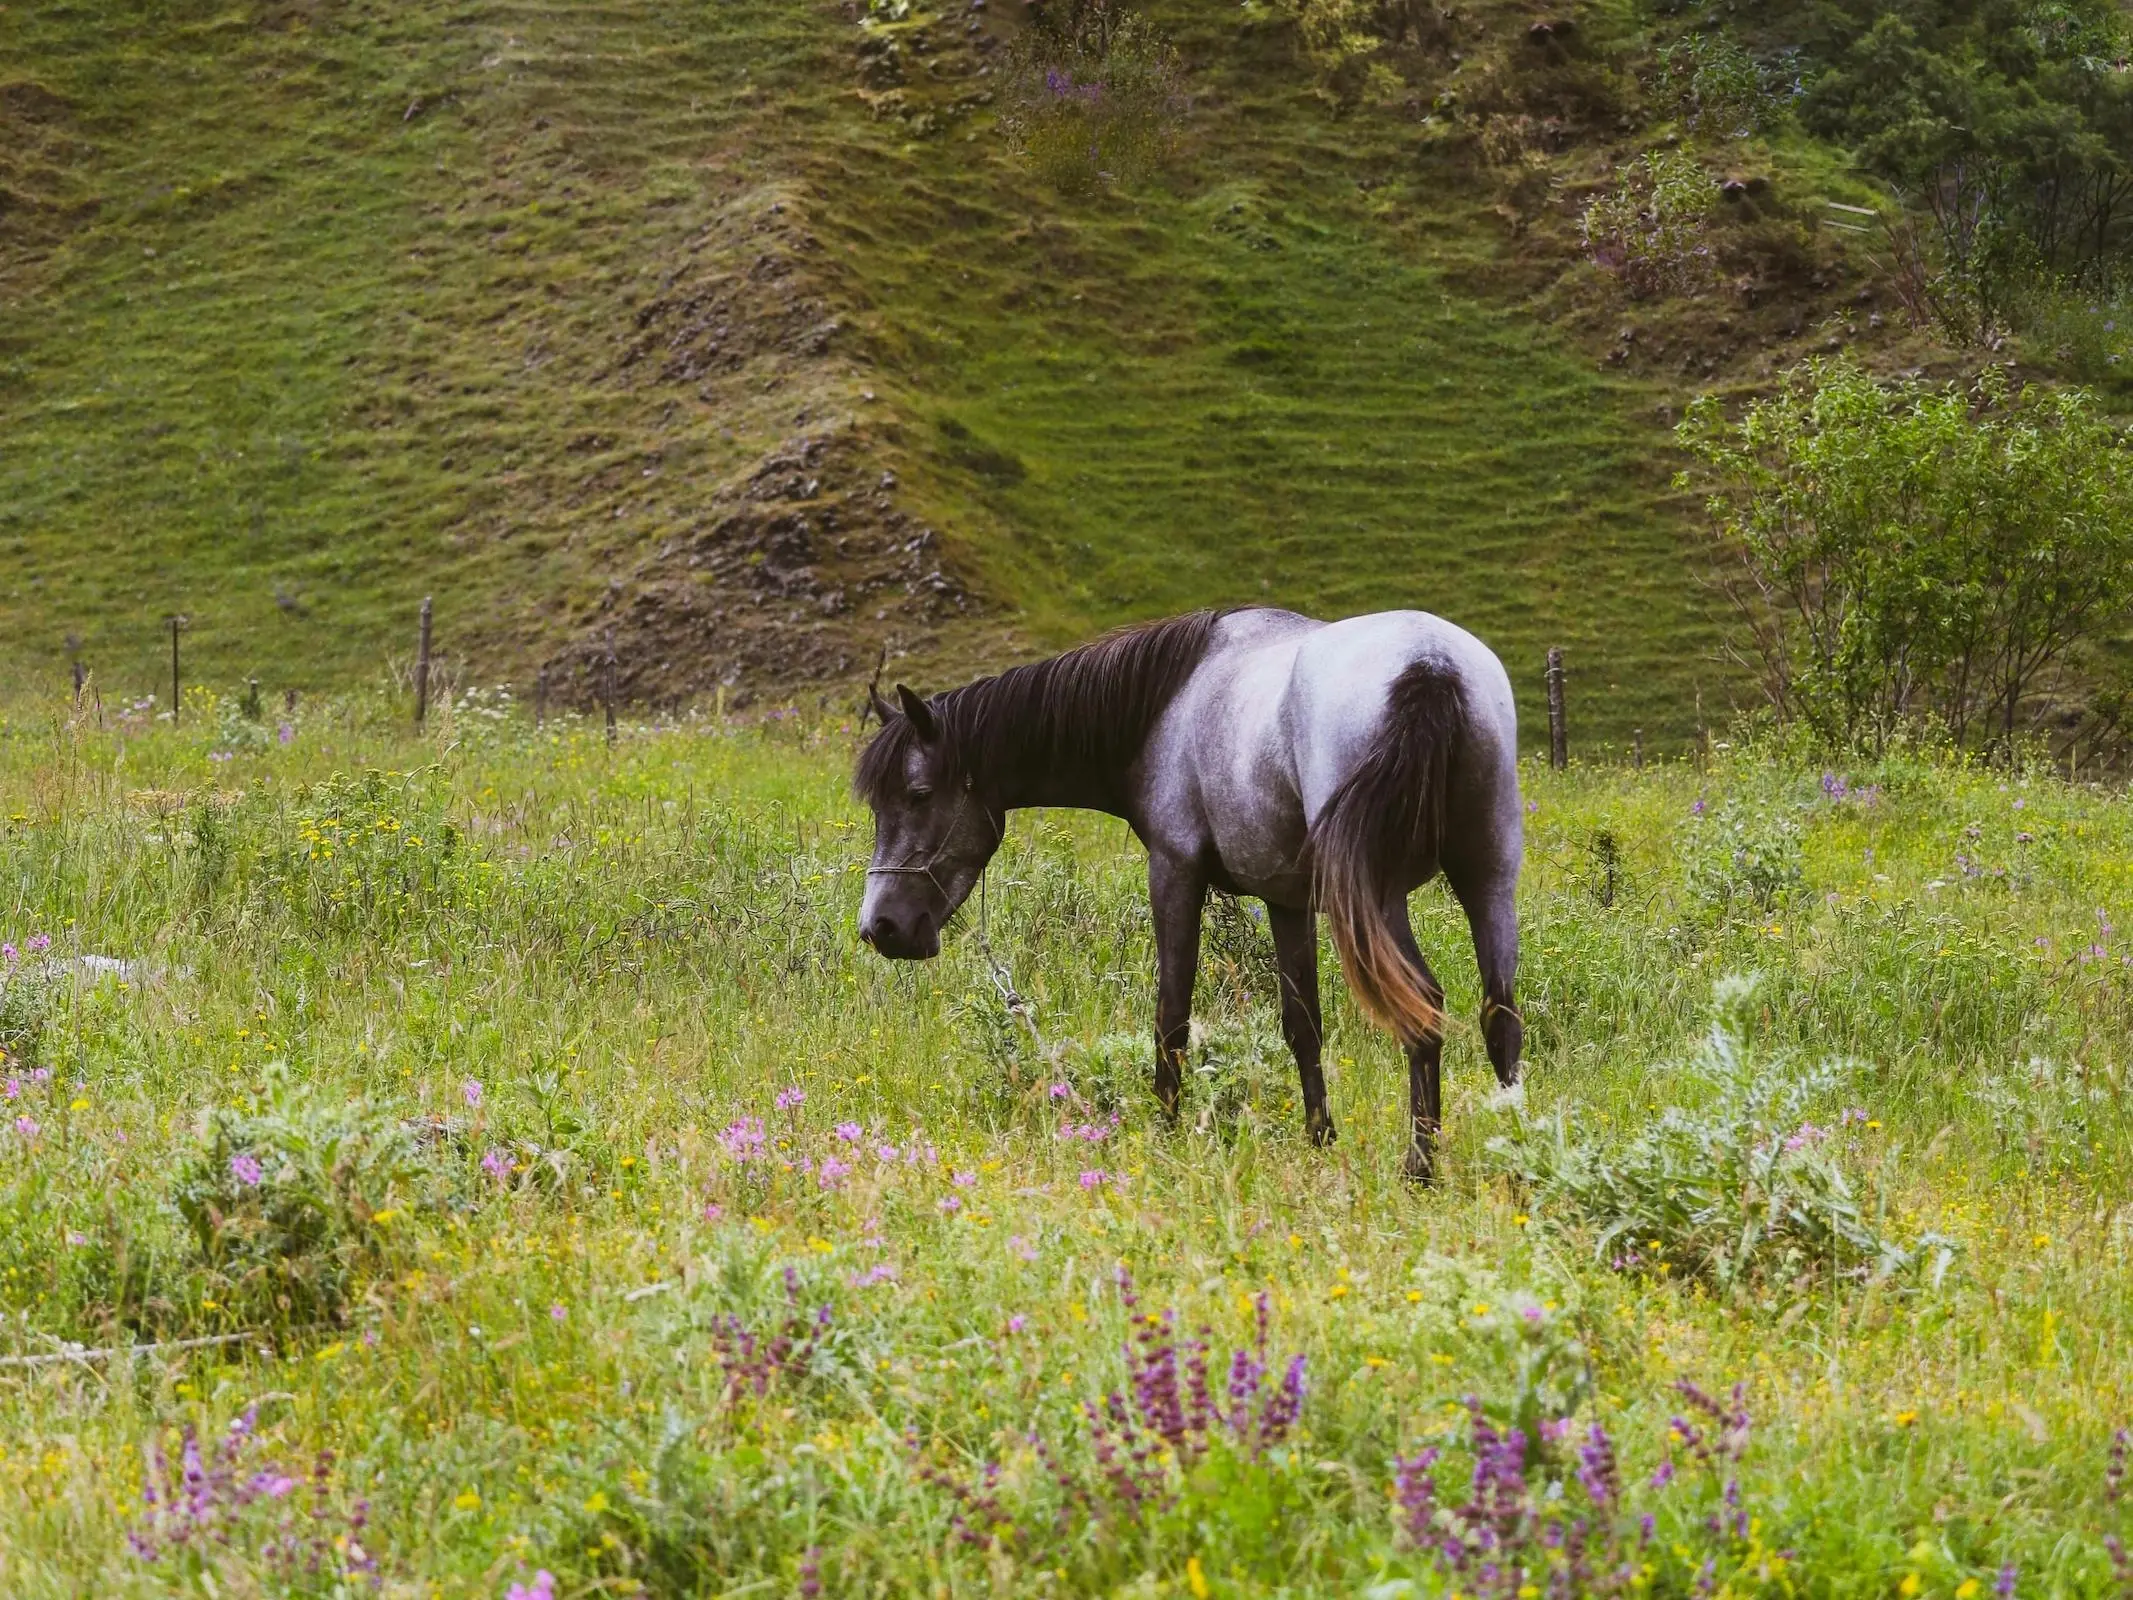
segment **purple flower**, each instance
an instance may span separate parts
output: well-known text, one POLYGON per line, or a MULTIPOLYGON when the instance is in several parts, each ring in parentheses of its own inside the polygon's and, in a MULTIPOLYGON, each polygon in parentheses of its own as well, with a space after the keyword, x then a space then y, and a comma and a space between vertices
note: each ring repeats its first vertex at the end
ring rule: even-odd
POLYGON ((0 1085, 0 1093, 4 1093, 5 1098, 11 1100, 19 1098, 22 1092, 22 1086, 19 1078, 10 1076, 5 1081, 4 1085, 0 1085))
POLYGON ((19 960, 20 952, 14 944, 10 943, 0 942, 0 958, 11 964, 19 960))
POLYGON ((1812 1143, 1818 1142, 1826 1136, 1826 1132, 1811 1122, 1803 1122, 1798 1131, 1783 1140, 1783 1149, 1788 1152, 1795 1152, 1812 1143))
POLYGON ((761 1119, 753 1116, 745 1116, 735 1120, 719 1136, 720 1143, 730 1160, 744 1167, 760 1158, 766 1145, 766 1136, 761 1119))
POLYGON ((38 933, 31 936, 26 942, 27 948, 34 953, 42 953, 49 950, 52 941, 49 936, 43 933, 38 933))
POLYGON ((819 1187, 826 1189, 835 1189, 852 1170, 851 1165, 834 1157, 824 1157, 816 1174, 819 1187))
POLYGON ((880 1283, 891 1283, 897 1281, 898 1271, 892 1263, 880 1262, 863 1271, 850 1274, 847 1281, 854 1289, 864 1289, 880 1283))
POLYGON ((945 1214, 952 1215, 961 1210, 963 1203, 959 1197, 952 1195, 942 1198, 938 1203, 940 1210, 945 1214))
POLYGON ((1079 1177, 1080 1186, 1086 1191, 1093 1191, 1111 1182, 1110 1174, 1101 1169, 1084 1170, 1079 1177))
POLYGON ((546 1569, 539 1569, 531 1586, 513 1583, 507 1593, 506 1600, 554 1600, 557 1581, 552 1573, 546 1569))
POLYGON ((498 1146, 487 1152, 480 1163, 481 1168, 499 1183, 507 1182, 513 1165, 509 1152, 498 1146))
POLYGON ((1020 1313, 1015 1313, 1008 1319, 1007 1327, 1009 1334, 1018 1334, 1023 1331, 1027 1323, 1026 1316, 1020 1313))
POLYGON ((804 1103, 807 1097, 805 1091, 797 1086, 793 1086, 780 1091, 775 1098, 774 1105, 777 1111, 784 1112, 796 1109, 804 1103))
POLYGON ((278 741, 281 745, 286 746, 292 743, 297 735, 294 725, 286 721, 279 724, 277 732, 278 741))
POLYGON ((14 1125, 16 1131, 24 1140, 33 1140, 41 1133, 40 1125, 33 1119, 26 1115, 15 1118, 14 1125))
POLYGON ((559 1323, 567 1319, 567 1308, 560 1302, 553 1302, 549 1309, 549 1314, 552 1321, 559 1323))
POLYGON ((1663 1460, 1651 1476, 1650 1487, 1655 1490, 1665 1488, 1672 1480, 1675 1474, 1675 1467, 1671 1458, 1663 1460))
POLYGON ((724 1216, 723 1206, 716 1202, 708 1202, 704 1207, 702 1213, 703 1220, 707 1222, 717 1222, 724 1216))
POLYGON ((1994 1588, 1998 1600, 2013 1600, 2017 1576, 2016 1564, 2010 1562, 2003 1565, 1996 1578, 1994 1588))
POLYGON ((1693 804, 1691 810, 1692 816, 1701 817, 1705 815, 1708 809, 1706 800, 1700 795, 1693 804))
POLYGON ((1072 1092, 1070 1084, 1063 1081, 1052 1084, 1049 1089, 1050 1098, 1057 1100, 1069 1098, 1072 1092))
POLYGON ((484 1102, 484 1088, 478 1080, 468 1079, 462 1085, 461 1092, 468 1107, 475 1109, 481 1108, 484 1102))
POLYGON ((863 1130, 860 1124, 853 1122, 841 1122, 835 1126, 834 1133, 837 1139, 846 1143, 858 1143, 863 1137, 863 1130))
POLYGON ((1033 1261, 1038 1259, 1039 1251, 1021 1235, 1011 1235, 1008 1240, 1009 1251, 1024 1261, 1033 1261))
POLYGON ((229 1164, 231 1175, 242 1185, 248 1188, 256 1187, 263 1181, 263 1168, 258 1159, 250 1153, 240 1153, 232 1157, 229 1164))
POLYGON ((973 1186, 977 1181, 976 1173, 968 1171, 958 1171, 952 1174, 951 1181, 956 1188, 967 1188, 973 1186))

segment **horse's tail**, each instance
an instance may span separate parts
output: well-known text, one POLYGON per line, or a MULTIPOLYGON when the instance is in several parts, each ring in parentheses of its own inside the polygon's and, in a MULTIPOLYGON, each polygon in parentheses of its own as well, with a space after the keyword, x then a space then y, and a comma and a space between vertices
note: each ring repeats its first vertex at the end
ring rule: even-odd
POLYGON ((1366 1013, 1408 1043, 1427 1037, 1441 1029, 1441 1000, 1395 941, 1385 911, 1404 875, 1435 869, 1443 837, 1451 768, 1462 731, 1464 708, 1457 677, 1442 663, 1420 660, 1404 670, 1391 685, 1383 728, 1363 759, 1335 791, 1310 828, 1307 847, 1315 906, 1327 915, 1349 986, 1366 1013))

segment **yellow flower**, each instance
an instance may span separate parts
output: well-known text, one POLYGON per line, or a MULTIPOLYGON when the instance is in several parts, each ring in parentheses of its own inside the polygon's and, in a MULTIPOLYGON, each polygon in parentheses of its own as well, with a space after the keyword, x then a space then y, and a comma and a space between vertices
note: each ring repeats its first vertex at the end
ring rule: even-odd
POLYGON ((1514 1215, 1513 1220, 1514 1225, 1522 1228, 1530 1225, 1531 1217, 1527 1214, 1521 1213, 1514 1215))
POLYGON ((1406 1297, 1409 1303, 1419 1303, 1424 1299, 1421 1290, 1408 1290, 1406 1297))
POLYGON ((1955 1600, 1972 1600, 1981 1587, 1978 1579, 1974 1578, 1967 1578, 1954 1590, 1955 1600))
POLYGON ((1200 1561, 1196 1555, 1187 1561, 1186 1573, 1188 1585, 1195 1600, 1207 1600, 1211 1592, 1200 1561))
POLYGON ((1471 1314, 1476 1317, 1486 1316, 1491 1309, 1488 1303, 1476 1303, 1472 1310, 1471 1314))
POLYGON ((1921 1592, 1923 1585, 1921 1577, 1915 1571, 1906 1575, 1899 1586, 1899 1593, 1910 1600, 1921 1592))
POLYGON ((587 1513, 597 1515, 608 1510, 609 1502, 603 1491, 596 1491, 584 1501, 582 1509, 587 1513))
POLYGON ((2046 1249, 2052 1243, 2049 1234, 2039 1233, 2034 1235, 2031 1241, 2032 1249, 2046 1249))
POLYGON ((1347 1295, 1350 1291, 1350 1286, 1344 1283, 1340 1283, 1333 1286, 1329 1291, 1329 1298, 1338 1299, 1347 1295))
POLYGON ((70 1103, 69 1110, 74 1111, 82 1111, 90 1108, 90 1101, 86 1098, 76 1098, 70 1103))
POLYGON ((1919 1414, 1916 1410, 1904 1410, 1895 1414, 1892 1420, 1897 1427, 1910 1427, 1917 1422, 1919 1414))
POLYGON ((454 1509, 464 1512, 470 1512, 479 1509, 482 1502, 479 1493, 470 1489, 460 1491, 453 1501, 454 1509))

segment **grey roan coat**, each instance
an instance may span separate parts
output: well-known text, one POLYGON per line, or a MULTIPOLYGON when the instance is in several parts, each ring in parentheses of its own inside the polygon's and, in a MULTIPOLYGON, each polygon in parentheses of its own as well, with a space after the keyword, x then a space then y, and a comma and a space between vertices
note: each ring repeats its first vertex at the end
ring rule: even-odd
POLYGON ((1006 811, 1023 806, 1089 807, 1124 818, 1147 849, 1158 963, 1156 1093, 1167 1113, 1178 1112, 1205 893, 1212 887, 1265 900, 1280 968, 1283 1032, 1300 1070, 1307 1131, 1321 1144, 1335 1136, 1324 1089, 1314 913, 1327 914, 1349 985, 1365 1011, 1400 1037, 1409 1061, 1412 1132, 1406 1174, 1427 1181, 1441 1118, 1442 990, 1412 937, 1406 896, 1441 870, 1469 919, 1483 983, 1482 1035, 1500 1083, 1516 1082, 1523 1031, 1513 992, 1517 958, 1515 892, 1523 845, 1513 697, 1500 661, 1472 635, 1426 612, 1385 612, 1327 624, 1277 609, 1198 613, 1121 630, 1068 653, 925 699, 899 684, 897 705, 875 698, 883 729, 861 755, 855 786, 877 816, 876 844, 861 913, 860 936, 886 957, 923 960, 938 953, 940 929, 970 893, 1003 836, 1006 811))

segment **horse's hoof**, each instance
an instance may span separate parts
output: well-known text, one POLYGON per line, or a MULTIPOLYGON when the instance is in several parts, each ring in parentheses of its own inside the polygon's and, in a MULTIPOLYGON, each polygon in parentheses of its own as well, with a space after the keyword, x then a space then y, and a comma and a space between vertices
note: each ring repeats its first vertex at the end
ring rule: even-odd
POLYGON ((1406 1181, 1420 1185, 1432 1185, 1434 1181, 1433 1158, 1430 1152, 1418 1145, 1411 1145, 1402 1163, 1401 1174, 1406 1181))
POLYGON ((1315 1147, 1326 1148, 1337 1142, 1337 1133, 1330 1114, 1322 1109, 1306 1114, 1306 1130, 1309 1141, 1315 1147))

